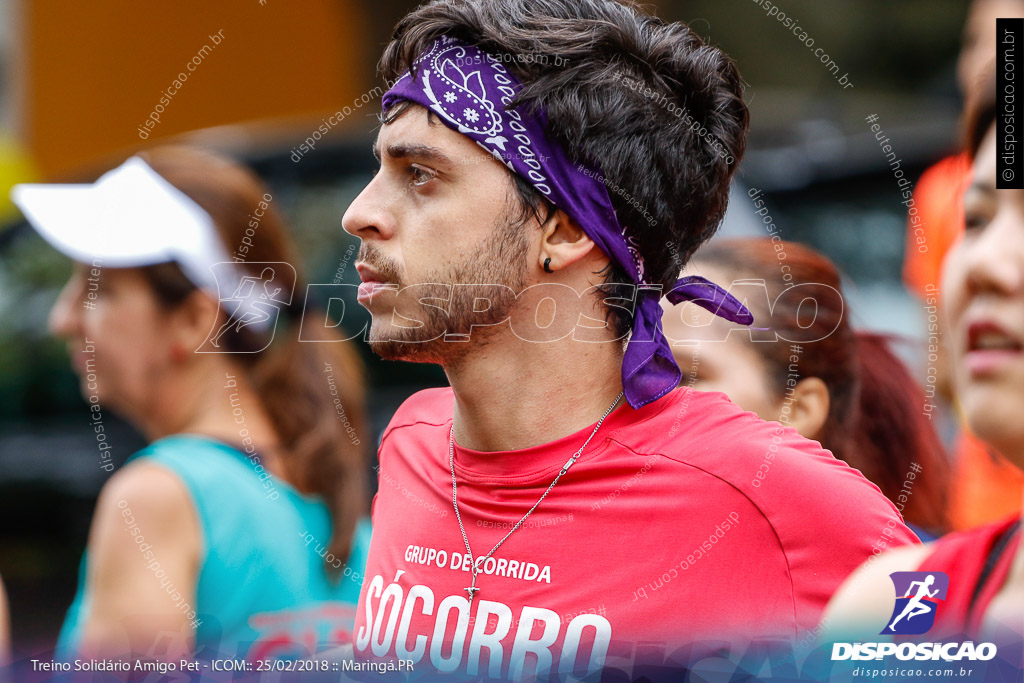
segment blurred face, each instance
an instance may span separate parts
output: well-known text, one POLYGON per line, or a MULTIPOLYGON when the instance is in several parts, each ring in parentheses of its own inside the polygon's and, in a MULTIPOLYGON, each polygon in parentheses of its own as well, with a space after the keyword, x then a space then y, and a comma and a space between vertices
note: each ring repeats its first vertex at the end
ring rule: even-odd
MULTIPOLYGON (((664 330, 672 346, 673 355, 683 374, 682 384, 703 391, 716 391, 724 393, 736 404, 766 420, 779 421, 782 397, 773 390, 767 367, 757 352, 746 328, 718 317, 693 303, 674 305, 662 300, 664 330), (681 345, 672 339, 687 342, 681 345)), ((724 286, 732 277, 718 269, 700 266, 699 274, 724 286)), ((695 270, 686 274, 698 274, 695 270)))
POLYGON ((144 411, 170 366, 170 344, 167 329, 168 322, 141 273, 134 269, 96 268, 75 263, 74 272, 62 291, 50 314, 50 326, 52 333, 65 339, 73 369, 80 378, 83 396, 92 404, 103 404, 129 418, 144 411))
POLYGON ((949 323, 950 345, 958 394, 970 426, 980 437, 1020 465, 1024 465, 1024 354, 1024 190, 995 190, 997 165, 996 136, 993 126, 979 149, 974 166, 974 180, 964 196, 966 228, 963 238, 945 258, 943 274, 943 297, 949 323))
MULTIPOLYGON (((357 266, 362 282, 358 301, 371 312, 370 346, 384 358, 443 363, 465 352, 470 344, 445 341, 444 335, 469 332, 472 324, 489 325, 506 319, 515 303, 515 296, 525 285, 529 227, 510 225, 510 208, 516 204, 514 185, 508 171, 468 138, 429 118, 424 108, 415 105, 382 128, 374 149, 380 160, 380 171, 351 205, 342 220, 345 230, 363 240, 357 266), (486 288, 460 287, 456 284, 505 285, 486 288), (419 302, 430 298, 429 306, 419 302)), ((472 342, 486 342, 487 334, 478 327, 472 331, 472 342)))

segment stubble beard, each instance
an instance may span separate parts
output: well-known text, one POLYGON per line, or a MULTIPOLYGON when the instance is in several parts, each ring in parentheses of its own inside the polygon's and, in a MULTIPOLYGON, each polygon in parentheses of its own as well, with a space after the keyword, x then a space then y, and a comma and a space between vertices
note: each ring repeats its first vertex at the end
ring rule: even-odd
POLYGON ((397 314, 382 314, 371 325, 369 344, 373 352, 384 359, 437 364, 445 366, 458 363, 470 353, 481 348, 498 336, 509 331, 506 321, 516 304, 517 295, 524 289, 528 246, 525 226, 506 225, 497 229, 463 262, 451 265, 428 277, 426 283, 416 287, 415 296, 421 303, 412 318, 422 326, 406 326, 393 324, 401 321, 397 314), (491 306, 484 312, 474 312, 477 294, 472 287, 455 287, 459 284, 504 285, 485 288, 491 306), (450 335, 458 335, 459 341, 452 340, 450 335))

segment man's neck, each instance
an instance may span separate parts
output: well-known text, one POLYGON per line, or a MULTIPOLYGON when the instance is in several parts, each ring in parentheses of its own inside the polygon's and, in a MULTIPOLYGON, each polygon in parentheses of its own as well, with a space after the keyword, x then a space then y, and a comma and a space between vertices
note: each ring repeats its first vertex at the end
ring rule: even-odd
POLYGON ((523 449, 553 441, 585 428, 600 419, 622 388, 621 378, 622 346, 618 342, 588 343, 573 340, 571 334, 567 339, 539 344, 532 344, 519 339, 494 341, 464 356, 457 365, 444 368, 455 393, 454 438, 460 446, 481 451, 502 451, 523 449))

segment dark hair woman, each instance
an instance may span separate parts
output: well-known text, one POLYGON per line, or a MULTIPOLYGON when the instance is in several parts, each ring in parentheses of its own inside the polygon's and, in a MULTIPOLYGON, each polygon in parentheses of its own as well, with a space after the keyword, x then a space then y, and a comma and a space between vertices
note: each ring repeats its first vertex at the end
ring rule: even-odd
MULTIPOLYGON (((66 339, 98 436, 103 435, 103 410, 114 410, 131 422, 152 442, 109 479, 97 503, 77 596, 64 624, 59 647, 64 655, 226 656, 255 658, 304 656, 348 638, 368 546, 362 449, 363 391, 361 365, 349 344, 299 343, 299 318, 304 291, 285 226, 271 196, 251 172, 228 159, 189 148, 165 147, 142 152, 90 185, 21 185, 13 195, 31 223, 52 245, 76 261, 75 270, 50 315, 51 329, 66 339)), ((303 340, 332 341, 323 331, 304 329, 303 340)))
MULTIPOLYGON (((968 106, 967 147, 973 162, 973 180, 964 194, 965 232, 944 260, 942 288, 957 398, 972 432, 1015 465, 1024 467, 1024 422, 1019 418, 1024 410, 1024 189, 997 189, 997 136, 994 78, 990 77, 988 89, 968 106)), ((837 636, 859 629, 886 627, 890 633, 902 615, 893 611, 891 572, 908 571, 948 576, 948 590, 935 596, 944 600, 934 616, 935 626, 928 631, 928 640, 962 637, 1010 645, 998 651, 1015 665, 1019 677, 1021 640, 1024 634, 1020 607, 1024 598, 1024 554, 1021 550, 1020 513, 1002 521, 953 534, 927 545, 889 550, 872 566, 864 566, 845 583, 833 599, 828 612, 837 636)))
POLYGON ((734 292, 745 297, 755 316, 754 326, 768 329, 730 332, 728 323, 695 306, 667 306, 664 321, 666 332, 675 342, 672 348, 684 373, 683 382, 699 390, 722 391, 741 407, 765 419, 789 424, 804 436, 818 441, 836 456, 859 470, 894 503, 917 534, 926 539, 945 530, 945 498, 949 469, 943 447, 928 418, 921 411, 925 396, 884 336, 853 330, 846 313, 839 272, 828 258, 805 246, 773 239, 737 239, 714 241, 697 253, 687 271, 721 282, 737 282, 734 292), (805 299, 814 298, 813 307, 805 299))

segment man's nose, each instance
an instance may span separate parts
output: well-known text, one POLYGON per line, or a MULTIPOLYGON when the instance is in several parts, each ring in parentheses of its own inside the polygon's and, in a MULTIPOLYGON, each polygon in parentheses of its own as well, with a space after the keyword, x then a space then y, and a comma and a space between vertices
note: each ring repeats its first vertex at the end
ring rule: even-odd
POLYGON ((346 210, 342 220, 342 228, 350 234, 363 240, 384 239, 389 239, 394 235, 396 226, 394 216, 384 200, 383 182, 381 178, 383 174, 379 173, 363 190, 346 210))

